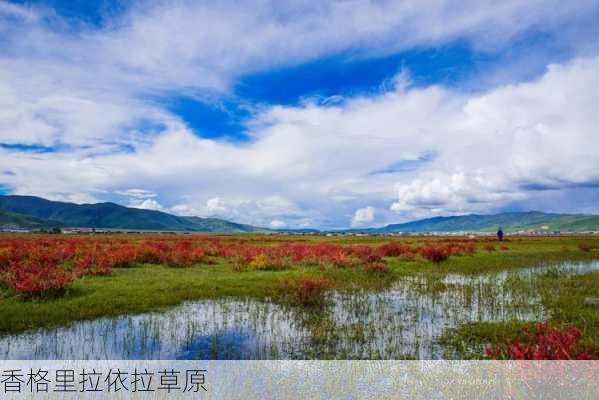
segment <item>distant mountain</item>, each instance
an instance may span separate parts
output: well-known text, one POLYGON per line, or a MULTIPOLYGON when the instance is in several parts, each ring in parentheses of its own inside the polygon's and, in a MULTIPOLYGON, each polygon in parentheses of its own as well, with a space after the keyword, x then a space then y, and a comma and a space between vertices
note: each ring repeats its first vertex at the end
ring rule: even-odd
POLYGON ((288 228, 290 229, 277 229, 274 231, 281 233, 305 234, 316 234, 321 232, 320 230, 311 228, 302 228, 294 229, 288 228))
POLYGON ((402 232, 411 233, 434 232, 457 232, 461 231, 474 232, 494 232, 500 227, 507 232, 538 230, 560 231, 567 232, 599 231, 599 216, 595 215, 569 214, 555 214, 532 211, 530 212, 514 212, 489 215, 478 215, 474 214, 459 216, 437 217, 400 224, 394 224, 379 228, 364 230, 373 233, 391 233, 402 232))
MULTIPOLYGON (((12 228, 45 229, 55 227, 86 227, 95 228, 183 231, 222 233, 258 233, 275 232, 311 234, 321 232, 315 229, 291 229, 271 230, 232 222, 215 218, 205 218, 185 216, 178 216, 158 211, 125 207, 114 203, 78 204, 52 201, 32 196, 0 195, 0 228, 12 228)), ((376 233, 380 234, 401 232, 410 233, 437 232, 494 232, 500 227, 507 232, 539 230, 570 232, 599 231, 599 215, 567 214, 555 214, 532 211, 533 212, 515 212, 490 215, 467 215, 429 218, 405 223, 388 225, 381 228, 351 229, 340 232, 357 233, 376 233)))
POLYGON ((230 233, 253 232, 268 232, 267 229, 240 224, 214 218, 187 217, 172 215, 164 212, 126 207, 114 203, 80 204, 53 201, 33 196, 0 195, 0 209, 3 213, 5 219, 22 227, 30 228, 55 226, 82 227, 116 229, 165 230, 230 233))
POLYGON ((0 229, 22 228, 31 229, 45 229, 57 227, 64 225, 57 221, 46 220, 26 215, 11 212, 3 210, 0 210, 0 229))
POLYGON ((262 233, 271 232, 271 230, 250 225, 236 223, 220 219, 214 218, 187 217, 183 217, 192 224, 197 231, 208 232, 236 232, 240 233, 244 232, 251 233, 262 233))

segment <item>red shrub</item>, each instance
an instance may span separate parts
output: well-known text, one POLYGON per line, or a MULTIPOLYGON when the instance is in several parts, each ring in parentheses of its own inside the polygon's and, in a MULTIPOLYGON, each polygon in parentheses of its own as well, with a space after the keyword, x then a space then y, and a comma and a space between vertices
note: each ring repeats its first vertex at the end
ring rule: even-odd
POLYGON ((445 246, 449 254, 450 255, 454 255, 458 256, 465 255, 471 255, 475 253, 476 247, 474 243, 468 242, 464 243, 460 242, 461 243, 449 243, 445 246))
POLYGON ((386 263, 381 261, 376 261, 378 262, 369 262, 364 268, 365 271, 371 273, 386 273, 390 272, 390 270, 386 263))
POLYGON ((339 268, 352 268, 356 266, 358 262, 355 258, 349 256, 342 252, 332 255, 327 258, 322 259, 331 263, 334 267, 339 268))
POLYGON ((599 248, 599 246, 585 243, 582 243, 578 245, 578 247, 579 249, 584 252, 589 252, 595 249, 599 248))
POLYGON ((372 254, 368 256, 365 261, 368 263, 383 262, 382 256, 381 256, 377 254, 372 254))
POLYGON ((446 260, 449 256, 449 252, 446 247, 428 245, 420 248, 419 252, 422 256, 431 261, 435 263, 439 263, 446 260))
POLYGON ((10 269, 3 274, 3 279, 6 284, 18 293, 29 295, 45 295, 62 291, 66 285, 73 281, 74 275, 70 272, 58 267, 52 263, 39 263, 28 261, 22 262, 15 262, 11 264, 10 269))
POLYGON ((320 277, 302 277, 298 278, 284 280, 282 284, 283 288, 291 299, 298 304, 308 306, 321 305, 324 300, 324 292, 330 287, 330 283, 326 278, 320 277))
POLYGON ((379 247, 378 250, 379 254, 384 257, 399 257, 403 255, 409 254, 413 254, 413 250, 410 246, 397 243, 388 243, 379 247))
POLYGON ((91 254, 86 254, 78 258, 75 262, 75 271, 78 276, 87 275, 110 275, 112 272, 112 267, 109 258, 102 254, 97 255, 91 254))
POLYGON ((524 338, 520 339, 515 339, 507 338, 504 343, 494 346, 487 347, 486 352, 487 357, 493 359, 541 360, 591 360, 598 359, 599 354, 582 348, 578 343, 581 334, 579 330, 574 327, 562 330, 555 327, 551 327, 546 323, 536 323, 533 330, 523 329, 524 338))
POLYGON ((167 255, 168 251, 168 247, 164 243, 156 242, 145 242, 140 246, 138 247, 137 260, 139 263, 156 264, 166 264, 168 257, 167 255))
POLYGON ((124 246, 110 248, 106 250, 106 256, 111 259, 111 267, 116 268, 125 268, 132 267, 137 261, 137 248, 132 245, 122 245, 124 246))
POLYGON ((198 247, 194 247, 189 243, 181 242, 183 243, 177 243, 171 250, 168 255, 167 260, 168 265, 176 267, 189 267, 202 261, 205 255, 204 249, 198 247))
POLYGON ((488 252, 492 252, 496 250, 495 246, 491 244, 487 244, 483 246, 484 250, 486 250, 488 252))
POLYGON ((373 247, 364 245, 353 245, 355 246, 350 246, 346 248, 344 252, 350 256, 354 256, 358 258, 362 261, 369 262, 370 259, 377 258, 380 260, 381 257, 375 253, 375 249, 373 247))

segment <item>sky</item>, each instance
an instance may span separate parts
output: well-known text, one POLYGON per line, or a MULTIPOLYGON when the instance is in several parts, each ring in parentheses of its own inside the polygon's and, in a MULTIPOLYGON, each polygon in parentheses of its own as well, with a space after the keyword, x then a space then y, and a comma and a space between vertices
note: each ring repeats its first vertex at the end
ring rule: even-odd
POLYGON ((98 0, 0 1, 0 194, 36 195, 50 199, 80 203, 111 201, 128 206, 203 217, 215 217, 272 228, 338 228, 379 226, 433 216, 532 210, 599 214, 599 0, 522 0, 304 1, 98 0))

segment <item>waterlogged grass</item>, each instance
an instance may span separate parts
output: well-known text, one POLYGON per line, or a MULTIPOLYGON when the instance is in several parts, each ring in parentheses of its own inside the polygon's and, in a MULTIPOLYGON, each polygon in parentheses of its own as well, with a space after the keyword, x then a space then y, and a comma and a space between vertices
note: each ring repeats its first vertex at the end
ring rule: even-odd
MULTIPOLYGON (((581 331, 580 345, 596 352, 599 350, 599 309, 595 306, 585 305, 586 298, 599 296, 599 272, 590 272, 582 274, 568 274, 555 269, 546 272, 535 276, 533 280, 534 290, 527 293, 539 297, 539 302, 548 314, 546 319, 552 325, 563 329, 575 327, 581 331)), ((484 357, 484 350, 487 346, 504 342, 506 338, 516 339, 523 337, 523 328, 530 328, 532 324, 524 321, 510 320, 506 321, 482 322, 473 322, 464 324, 456 328, 447 330, 440 340, 445 346, 448 355, 453 358, 469 358, 479 359, 484 357)), ((514 286, 515 291, 520 289, 514 286)))
MULTIPOLYGON (((420 314, 433 308, 443 321, 453 322, 470 318, 479 322, 464 323, 443 331, 439 342, 448 358, 481 358, 486 345, 500 342, 507 336, 517 337, 531 319, 546 319, 558 326, 575 326, 582 331, 582 344, 599 349, 599 312, 596 307, 583 305, 585 297, 599 297, 599 273, 568 274, 557 269, 530 276, 514 273, 525 267, 556 264, 568 261, 586 261, 599 259, 599 250, 581 251, 578 246, 583 243, 598 245, 599 238, 580 238, 515 238, 501 244, 495 242, 479 243, 474 255, 453 256, 437 265, 418 256, 411 260, 387 258, 389 272, 367 272, 361 267, 341 269, 306 266, 277 271, 247 269, 239 272, 228 260, 220 259, 213 265, 196 265, 190 268, 170 268, 165 266, 145 264, 127 268, 115 268, 111 276, 85 276, 69 285, 64 296, 45 300, 25 300, 6 291, 0 295, 0 333, 15 333, 34 328, 65 325, 74 321, 167 309, 188 300, 238 298, 270 299, 276 303, 287 304, 283 282, 307 277, 322 278, 339 293, 326 301, 321 307, 293 306, 303 310, 296 318, 304 331, 309 333, 309 346, 303 346, 302 358, 398 358, 439 357, 439 348, 422 345, 429 338, 412 331, 422 318, 420 314), (398 293, 406 314, 388 312, 397 300, 398 293), (476 278, 480 274, 487 274, 492 278, 480 280, 476 278), (455 316, 456 310, 474 315, 455 316), (388 293, 381 296, 368 297, 370 293, 388 293), (506 270, 506 276, 494 274, 506 270), (426 304, 417 303, 426 298, 426 304)), ((291 237, 267 238, 257 236, 243 238, 260 244, 294 240, 342 244, 362 244, 377 245, 389 242, 390 238, 370 237, 335 238, 309 237, 295 238, 291 237)), ((401 242, 415 246, 444 239, 402 237, 401 242)))

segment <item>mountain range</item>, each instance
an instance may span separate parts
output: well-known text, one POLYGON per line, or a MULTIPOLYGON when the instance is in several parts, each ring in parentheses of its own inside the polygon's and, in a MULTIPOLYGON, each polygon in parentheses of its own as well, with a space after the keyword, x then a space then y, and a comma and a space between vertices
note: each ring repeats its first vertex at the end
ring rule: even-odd
POLYGON ((91 204, 78 204, 54 201, 32 196, 0 195, 0 227, 16 227, 32 229, 59 227, 79 227, 113 229, 130 229, 168 231, 185 231, 231 233, 242 233, 267 232, 267 229, 232 222, 215 218, 206 218, 182 216, 177 216, 159 211, 126 207, 110 202, 91 204))
MULTIPOLYGON (((79 227, 113 229, 234 233, 262 233, 277 232, 300 233, 320 233, 315 229, 281 230, 276 231, 215 218, 205 218, 190 216, 178 216, 159 211, 126 207, 110 202, 91 204, 81 204, 53 201, 34 196, 0 195, 0 228, 13 227, 32 229, 45 229, 59 227, 79 227)), ((337 232, 382 234, 394 233, 455 232, 492 232, 501 227, 506 232, 545 230, 568 232, 599 231, 599 216, 582 214, 559 214, 532 211, 528 212, 512 212, 489 215, 479 215, 475 214, 455 216, 429 218, 400 224, 393 224, 378 228, 351 229, 337 232)))
POLYGON ((564 214, 546 213, 535 211, 527 212, 509 212, 490 215, 479 215, 475 214, 455 216, 429 218, 401 224, 395 224, 369 230, 374 233, 391 233, 402 232, 411 233, 434 232, 493 232, 500 228, 506 232, 529 231, 555 231, 570 232, 599 231, 599 216, 595 215, 575 214, 564 214))

